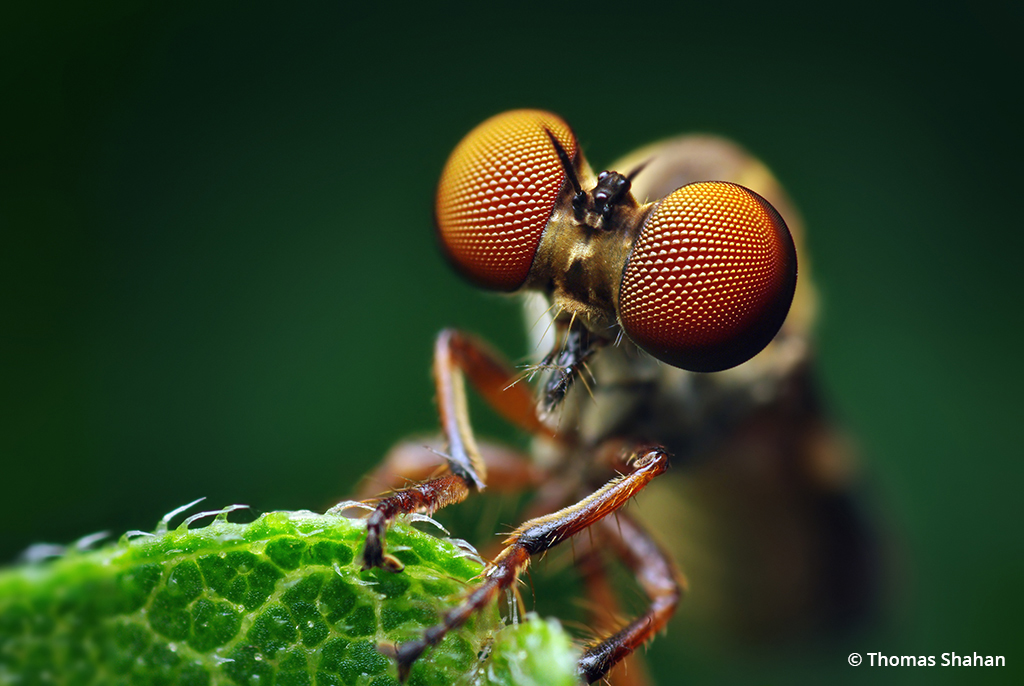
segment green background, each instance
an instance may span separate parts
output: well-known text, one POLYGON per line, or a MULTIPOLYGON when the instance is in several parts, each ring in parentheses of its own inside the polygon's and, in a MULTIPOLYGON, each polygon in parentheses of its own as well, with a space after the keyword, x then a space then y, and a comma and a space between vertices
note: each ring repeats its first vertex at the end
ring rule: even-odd
MULTIPOLYGON (((925 11, 903 6, 781 9, 768 3, 540 7, 522 3, 483 9, 296 3, 296 7, 184 2, 160 9, 129 3, 6 6, 1 18, 0 318, 0 561, 39 541, 68 542, 93 531, 150 528, 164 512, 201 495, 214 507, 244 501, 257 511, 328 507, 400 437, 435 428, 428 369, 433 335, 448 324, 480 332, 513 357, 525 352, 519 317, 512 303, 476 291, 449 273, 434 245, 430 217, 433 188, 447 153, 472 126, 498 111, 523 106, 554 110, 570 121, 595 167, 659 137, 691 130, 713 131, 739 140, 772 166, 802 210, 824 305, 819 334, 822 379, 835 410, 856 437, 896 547, 900 581, 887 626, 841 643, 754 654, 703 655, 675 630, 648 652, 658 679, 753 683, 1010 680, 1021 675, 1024 547, 1021 531, 1020 168, 1020 11, 1009 4, 925 11), (1005 654, 1011 667, 996 671, 849 668, 847 653, 1005 654)), ((477 413, 485 433, 510 436, 497 421, 477 413)))

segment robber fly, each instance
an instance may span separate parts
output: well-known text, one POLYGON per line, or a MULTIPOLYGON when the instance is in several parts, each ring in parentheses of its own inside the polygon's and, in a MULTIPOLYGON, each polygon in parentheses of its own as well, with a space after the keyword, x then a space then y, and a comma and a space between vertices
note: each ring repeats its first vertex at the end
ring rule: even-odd
MULTIPOLYGON (((609 171, 593 174, 570 127, 554 113, 520 109, 493 117, 469 133, 450 155, 437 189, 435 217, 440 245, 453 267, 475 285, 496 291, 527 293, 537 339, 550 353, 522 373, 472 335, 448 329, 436 338, 434 374, 443 438, 443 464, 426 448, 405 444, 394 449, 372 480, 394 489, 411 478, 419 483, 372 500, 362 561, 365 568, 403 569, 386 548, 387 525, 400 514, 436 511, 485 488, 502 491, 536 490, 527 521, 512 532, 476 586, 431 629, 393 649, 402 680, 420 655, 515 584, 533 557, 584 531, 632 571, 649 601, 645 613, 585 650, 578 665, 581 678, 593 683, 665 626, 680 601, 686 582, 668 553, 622 505, 663 476, 671 461, 688 481, 676 486, 698 500, 713 492, 722 495, 720 536, 728 559, 756 581, 736 584, 739 628, 756 631, 767 617, 835 619, 859 606, 860 538, 841 469, 833 463, 839 441, 820 418, 810 377, 807 331, 814 308, 804 264, 797 281, 799 222, 782 190, 765 167, 730 142, 707 136, 679 137, 636 152, 609 171), (532 456, 475 440, 467 412, 465 380, 504 418, 536 437, 532 456), (766 561, 781 555, 788 561, 781 575, 766 561), (540 379, 537 399, 524 377, 540 379), (770 499, 777 517, 763 516, 770 499)), ((587 555, 588 588, 599 593, 604 568, 587 555)), ((660 508, 663 526, 681 506, 660 508)))

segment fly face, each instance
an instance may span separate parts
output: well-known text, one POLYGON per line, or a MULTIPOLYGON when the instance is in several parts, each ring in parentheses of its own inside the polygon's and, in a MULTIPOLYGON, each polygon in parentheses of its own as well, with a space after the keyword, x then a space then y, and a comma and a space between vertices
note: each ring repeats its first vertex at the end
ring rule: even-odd
POLYGON ((438 192, 436 216, 440 241, 454 267, 480 285, 502 291, 537 291, 545 294, 562 319, 578 322, 595 339, 613 343, 624 334, 645 352, 673 366, 700 372, 720 371, 744 362, 765 347, 782 325, 794 294, 797 268, 795 247, 782 217, 764 198, 742 186, 722 181, 697 182, 678 188, 657 201, 639 204, 630 191, 632 182, 644 170, 640 164, 626 175, 606 171, 595 177, 568 126, 550 113, 522 110, 501 114, 480 125, 461 142, 445 167, 438 192))
MULTIPOLYGON (((537 515, 513 531, 476 588, 420 638, 393 648, 401 679, 420 655, 503 591, 511 590, 533 557, 586 530, 633 572, 650 601, 647 611, 614 635, 587 648, 579 664, 580 677, 593 682, 663 628, 676 609, 685 583, 668 554, 621 507, 667 470, 670 453, 685 463, 732 446, 734 435, 750 441, 750 426, 773 425, 762 412, 804 403, 806 288, 795 318, 774 344, 797 290, 796 245, 782 216, 764 196, 741 184, 749 178, 784 202, 764 168, 719 141, 697 155, 679 140, 641 152, 614 171, 592 173, 568 124, 551 113, 521 109, 491 118, 460 142, 446 164, 438 189, 435 216, 440 243, 451 264, 470 281, 494 291, 531 293, 535 308, 550 319, 550 352, 533 370, 546 373, 538 404, 519 374, 479 340, 457 331, 443 331, 435 346, 434 371, 446 462, 425 482, 374 500, 375 509, 368 519, 363 565, 401 572, 401 564, 384 550, 387 525, 398 514, 439 509, 481 489, 541 491, 530 510, 537 515), (540 439, 535 456, 511 456, 508 450, 476 442, 469 422, 463 381, 467 380, 499 414, 540 439)), ((391 486, 429 474, 430 456, 407 445, 395 449, 375 476, 391 486)), ((784 456, 795 426, 788 425, 770 439, 784 456)), ((587 564, 590 588, 602 588, 603 564, 587 564)))

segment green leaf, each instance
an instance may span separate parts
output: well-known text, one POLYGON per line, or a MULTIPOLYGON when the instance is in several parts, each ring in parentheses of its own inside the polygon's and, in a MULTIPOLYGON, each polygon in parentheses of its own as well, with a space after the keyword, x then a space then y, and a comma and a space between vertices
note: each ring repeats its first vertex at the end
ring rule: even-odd
MULTIPOLYGON (((148 535, 125 536, 116 544, 92 551, 72 551, 49 561, 23 565, 0 572, 0 684, 252 684, 305 685, 354 684, 380 686, 397 683, 395 665, 377 651, 377 645, 415 639, 459 599, 482 568, 454 544, 399 523, 388 533, 388 548, 406 564, 404 572, 360 571, 358 553, 365 533, 363 521, 303 512, 274 512, 247 524, 230 523, 221 515, 208 526, 191 529, 186 525, 148 535)), ((489 607, 460 631, 453 632, 414 665, 409 682, 426 686, 457 683, 490 686, 575 683, 576 650, 557 622, 536 619, 506 628, 495 607, 489 607)))

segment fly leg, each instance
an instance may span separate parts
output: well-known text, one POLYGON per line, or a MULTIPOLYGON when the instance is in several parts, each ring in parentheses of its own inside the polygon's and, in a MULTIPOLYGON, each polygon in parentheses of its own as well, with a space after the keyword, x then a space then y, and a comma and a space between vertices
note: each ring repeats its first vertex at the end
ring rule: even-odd
POLYGON ((390 523, 399 515, 417 512, 425 512, 429 514, 448 505, 464 501, 469 493, 469 487, 464 478, 456 474, 448 473, 394 493, 379 500, 374 509, 367 518, 367 533, 364 547, 362 569, 366 570, 378 567, 394 572, 400 572, 405 567, 397 558, 385 552, 384 535, 390 523))
POLYGON ((589 647, 579 661, 578 673, 585 682, 591 683, 604 677, 610 669, 665 627, 674 613, 687 584, 669 557, 648 534, 632 518, 621 512, 616 518, 603 520, 599 523, 602 540, 606 540, 617 555, 634 574, 650 601, 647 611, 615 634, 589 647))
MULTIPOLYGON (((603 553, 608 544, 600 534, 596 540, 592 540, 587 550, 577 561, 576 565, 582 575, 585 591, 588 601, 589 624, 596 635, 610 636, 623 624, 622 613, 617 592, 608 576, 607 558, 603 553)), ((647 668, 642 654, 634 652, 623 660, 619 669, 612 670, 605 678, 604 682, 610 686, 648 686, 651 682, 647 668)))
MULTIPOLYGON (((370 500, 384 492, 397 491, 415 482, 421 482, 438 476, 447 469, 447 459, 443 454, 444 446, 439 439, 425 439, 421 441, 406 440, 394 445, 388 452, 381 464, 364 478, 354 497, 358 500, 370 500)), ((488 474, 488 488, 500 492, 516 493, 536 487, 544 481, 545 471, 533 463, 527 454, 502 445, 485 441, 477 444, 488 474)))
POLYGON ((398 572, 403 568, 397 559, 385 553, 384 535, 388 525, 396 516, 413 512, 433 512, 445 506, 463 501, 472 490, 484 490, 486 483, 488 466, 477 444, 470 425, 465 390, 465 379, 469 381, 491 407, 512 423, 533 434, 558 438, 538 416, 531 393, 525 384, 516 384, 516 372, 480 341, 466 334, 451 329, 440 332, 435 345, 433 370, 441 425, 447 446, 446 463, 443 473, 423 483, 395 493, 376 502, 375 509, 367 519, 367 537, 363 555, 363 569, 379 567, 398 572))
MULTIPOLYGON (((401 571, 403 567, 400 561, 384 552, 383 537, 389 523, 398 515, 419 512, 430 514, 444 506, 463 501, 468 493, 465 481, 449 472, 446 459, 430 446, 403 441, 392 448, 381 465, 369 476, 358 498, 375 503, 375 508, 367 519, 367 536, 363 558, 363 570, 378 567, 395 572, 401 571), (371 496, 382 486, 391 493, 378 499, 371 496), (408 481, 423 481, 407 488, 395 490, 408 481)), ((486 442, 479 445, 479 454, 496 491, 514 493, 536 487, 544 482, 545 472, 530 461, 528 456, 503 446, 486 442)))
POLYGON ((632 471, 609 482, 597 491, 575 504, 551 514, 525 522, 506 539, 504 549, 489 566, 482 582, 467 595, 460 604, 447 612, 440 623, 426 630, 421 638, 398 645, 394 650, 400 680, 404 681, 413 663, 427 648, 438 644, 449 631, 459 628, 476 612, 488 605, 500 592, 514 586, 521 572, 528 566, 531 556, 542 553, 617 511, 652 480, 667 469, 668 455, 659 448, 647 448, 635 453, 631 461, 632 471))

